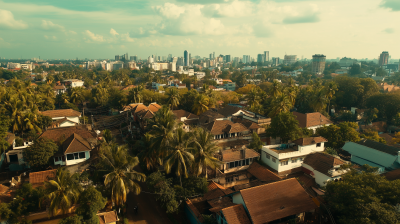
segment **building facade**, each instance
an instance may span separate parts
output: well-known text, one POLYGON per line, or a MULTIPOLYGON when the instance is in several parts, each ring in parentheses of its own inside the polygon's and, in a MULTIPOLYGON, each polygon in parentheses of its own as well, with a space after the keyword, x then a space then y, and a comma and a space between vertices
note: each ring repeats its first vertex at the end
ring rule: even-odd
POLYGON ((189 66, 189 59, 190 61, 189 54, 189 53, 186 49, 184 52, 184 62, 183 66, 189 66))
POLYGON ((293 63, 297 62, 297 55, 285 55, 284 58, 284 64, 286 65, 295 64, 293 63))
POLYGON ((389 57, 389 53, 386 51, 384 51, 380 54, 379 59, 379 64, 380 66, 387 65, 388 63, 389 57))
POLYGON ((326 60, 326 56, 321 54, 316 54, 312 56, 312 73, 315 74, 323 74, 325 67, 326 60))

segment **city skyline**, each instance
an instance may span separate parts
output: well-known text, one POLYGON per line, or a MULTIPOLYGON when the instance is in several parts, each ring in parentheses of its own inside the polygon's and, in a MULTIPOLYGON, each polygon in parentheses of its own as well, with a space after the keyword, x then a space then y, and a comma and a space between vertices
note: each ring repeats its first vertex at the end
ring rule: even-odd
POLYGON ((249 55, 254 58, 265 51, 269 51, 269 58, 276 57, 283 58, 285 54, 311 59, 313 54, 324 54, 329 59, 341 57, 376 59, 382 51, 388 51, 393 58, 400 58, 400 47, 396 42, 400 34, 396 22, 400 12, 400 2, 393 0, 375 0, 367 2, 359 0, 350 1, 338 0, 288 0, 282 1, 264 0, 242 1, 237 0, 203 1, 174 0, 168 1, 155 0, 150 2, 141 0, 132 2, 118 1, 108 2, 101 0, 95 2, 87 0, 65 2, 38 0, 34 4, 27 0, 0 0, 0 57, 11 58, 32 58, 36 57, 61 59, 90 58, 112 58, 112 55, 128 52, 143 59, 152 54, 181 56, 183 51, 187 50, 195 56, 207 57, 211 52, 238 57, 249 55))

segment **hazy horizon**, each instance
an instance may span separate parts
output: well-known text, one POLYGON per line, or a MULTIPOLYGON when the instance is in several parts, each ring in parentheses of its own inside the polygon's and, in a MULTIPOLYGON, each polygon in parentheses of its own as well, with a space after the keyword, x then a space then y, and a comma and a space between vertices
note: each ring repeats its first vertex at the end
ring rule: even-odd
POLYGON ((118 0, 110 2, 103 0, 73 0, 66 2, 62 1, 38 0, 33 3, 27 0, 0 0, 0 58, 32 58, 41 56, 42 59, 107 58, 111 59, 114 55, 128 52, 130 56, 135 55, 143 59, 153 54, 164 56, 171 54, 176 56, 183 55, 183 51, 187 50, 194 56, 207 57, 211 53, 241 57, 248 54, 253 57, 265 51, 270 51, 270 57, 282 57, 286 54, 311 59, 313 54, 324 54, 329 59, 346 57, 375 59, 383 51, 388 51, 392 58, 400 58, 400 47, 398 43, 400 31, 396 23, 400 14, 400 1, 396 0, 347 1, 343 0, 255 0, 244 1, 236 0, 178 0, 164 1, 158 0, 150 1, 138 0, 134 1, 118 0))

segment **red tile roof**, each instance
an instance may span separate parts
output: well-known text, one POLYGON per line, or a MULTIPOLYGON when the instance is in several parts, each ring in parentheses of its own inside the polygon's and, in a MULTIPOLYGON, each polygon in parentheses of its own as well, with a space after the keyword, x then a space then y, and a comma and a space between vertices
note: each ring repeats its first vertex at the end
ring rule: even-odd
POLYGON ((319 152, 315 153, 313 153, 306 156, 303 163, 308 165, 314 169, 328 176, 333 176, 327 172, 337 166, 339 166, 346 163, 346 162, 342 160, 331 155, 319 152))
POLYGON ((47 130, 40 135, 40 138, 47 138, 52 140, 56 142, 62 139, 66 139, 75 133, 79 135, 84 139, 92 139, 97 137, 97 135, 93 132, 87 130, 86 127, 80 126, 73 126, 71 127, 66 127, 50 129, 47 130))
POLYGON ((226 188, 218 184, 213 181, 211 181, 208 185, 208 191, 214 190, 215 189, 219 189, 226 190, 226 188))
POLYGON ((400 179, 400 169, 395 169, 397 170, 393 170, 386 173, 382 174, 384 176, 389 180, 391 181, 400 179))
POLYGON ((266 182, 272 182, 281 180, 281 178, 275 174, 265 167, 261 165, 257 162, 253 162, 249 167, 247 170, 247 172, 248 172, 257 178, 258 180, 266 182))
POLYGON ((242 124, 238 123, 234 123, 229 120, 216 120, 204 126, 204 128, 211 132, 214 135, 218 135, 226 133, 235 133, 239 132, 250 131, 242 124))
POLYGON ((304 114, 297 112, 293 112, 293 114, 299 122, 299 125, 301 128, 308 127, 306 128, 321 125, 332 124, 333 122, 331 121, 326 117, 320 113, 319 112, 309 113, 304 114))
POLYGON ((63 154, 67 154, 76 152, 80 152, 91 151, 91 147, 90 144, 79 135, 75 133, 74 132, 71 136, 64 141, 62 146, 63 152, 63 154))
POLYGON ((184 110, 173 110, 173 112, 177 119, 180 121, 182 117, 186 117, 186 119, 196 119, 200 118, 196 115, 191 113, 184 110))
POLYGON ((242 204, 238 204, 227 208, 222 209, 222 212, 228 224, 251 224, 251 223, 244 208, 242 204))
POLYGON ((50 118, 63 117, 77 117, 81 116, 81 113, 77 111, 70 109, 58 109, 60 110, 56 110, 40 111, 40 112, 42 115, 52 117, 50 118))
POLYGON ((208 204, 213 208, 209 209, 212 212, 216 212, 220 211, 225 208, 235 205, 230 197, 221 197, 223 198, 218 198, 211 200, 208 201, 208 204))
POLYGON ((56 177, 56 169, 52 169, 54 170, 49 170, 37 172, 30 173, 29 176, 29 183, 33 185, 38 184, 43 184, 43 182, 47 181, 56 177))
POLYGON ((240 191, 244 202, 249 212, 251 219, 254 224, 262 224, 286 217, 315 209, 317 206, 295 178, 285 180, 246 189, 240 191))
POLYGON ((295 144, 302 146, 313 145, 318 143, 327 142, 328 142, 328 140, 322 137, 308 137, 306 138, 301 138, 294 141, 295 144))
POLYGON ((193 213, 194 215, 201 224, 202 222, 203 224, 204 220, 201 213, 198 210, 193 204, 190 200, 191 199, 187 199, 186 202, 187 205, 193 213))
POLYGON ((154 113, 155 113, 162 107, 156 103, 152 103, 148 106, 149 110, 150 110, 154 113))
POLYGON ((103 224, 114 223, 118 221, 119 221, 118 217, 116 213, 116 211, 108 211, 110 212, 99 213, 96 215, 100 217, 99 218, 100 224, 103 224))
POLYGON ((223 150, 222 153, 222 162, 230 162, 237 161, 245 159, 258 157, 261 155, 252 149, 249 149, 245 147, 243 147, 239 149, 231 149, 223 150), (243 156, 241 151, 244 151, 244 155, 243 156))
POLYGON ((208 191, 208 192, 204 194, 203 199, 209 201, 207 200, 211 200, 217 198, 233 193, 233 191, 232 190, 228 188, 229 189, 223 189, 225 190, 218 188, 215 189, 210 191, 208 191))

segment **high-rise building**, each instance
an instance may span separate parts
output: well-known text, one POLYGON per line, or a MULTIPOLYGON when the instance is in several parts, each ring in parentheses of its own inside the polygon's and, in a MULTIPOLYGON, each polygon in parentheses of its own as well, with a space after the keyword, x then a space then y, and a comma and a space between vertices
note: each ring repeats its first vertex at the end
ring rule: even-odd
POLYGON ((387 51, 383 51, 380 55, 379 60, 379 64, 380 66, 387 65, 389 60, 389 53, 387 51))
POLYGON ((120 56, 119 55, 115 55, 115 61, 119 61, 120 60, 120 56))
POLYGON ((215 57, 215 52, 213 52, 213 60, 215 57))
POLYGON ((188 64, 190 64, 187 66, 191 66, 192 64, 192 60, 191 53, 189 53, 189 60, 188 64))
POLYGON ((213 58, 212 57, 212 53, 209 54, 209 59, 212 60, 213 58))
POLYGON ((244 64, 251 63, 250 55, 243 55, 242 63, 244 64))
POLYGON ((189 66, 189 53, 186 49, 184 52, 184 59, 183 66, 189 66))
POLYGON ((269 51, 264 51, 264 62, 268 62, 269 60, 269 51))
POLYGON ((172 54, 168 54, 168 56, 167 60, 170 62, 172 62, 172 54))
POLYGON ((136 55, 134 56, 130 56, 130 60, 133 61, 137 61, 137 56, 136 55))
POLYGON ((264 61, 264 55, 262 54, 258 54, 257 59, 257 63, 264 63, 265 59, 264 61))
POLYGON ((295 64, 293 63, 297 62, 297 55, 285 55, 284 58, 284 62, 282 62, 286 65, 295 64))
POLYGON ((225 58, 225 60, 227 63, 231 62, 231 55, 226 55, 225 58))
POLYGON ((128 61, 129 59, 128 54, 127 52, 124 56, 125 61, 128 61))
POLYGON ((322 74, 324 72, 326 60, 326 56, 321 54, 316 54, 312 56, 312 73, 315 74, 322 74))
POLYGON ((272 60, 272 65, 274 66, 278 66, 280 62, 280 58, 278 57, 273 57, 272 60))

